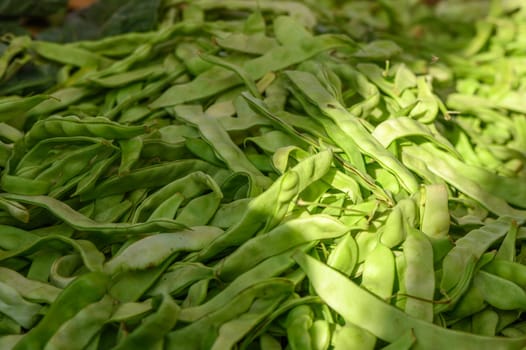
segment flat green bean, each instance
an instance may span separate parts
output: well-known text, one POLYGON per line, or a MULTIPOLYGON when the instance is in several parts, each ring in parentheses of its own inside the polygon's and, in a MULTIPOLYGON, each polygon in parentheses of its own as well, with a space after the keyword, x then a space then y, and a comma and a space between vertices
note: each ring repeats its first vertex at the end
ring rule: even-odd
POLYGON ((92 52, 80 48, 68 47, 55 43, 40 41, 33 41, 29 46, 40 55, 48 59, 56 61, 65 64, 69 64, 80 67, 89 66, 101 67, 109 64, 111 60, 92 52))
POLYGON ((526 308, 526 292, 520 287, 512 282, 484 271, 480 271, 474 276, 473 283, 482 295, 485 301, 489 304, 501 310, 512 310, 517 309, 522 310, 526 308))
POLYGON ((140 318, 152 310, 153 306, 153 301, 151 297, 142 302, 134 302, 122 303, 117 306, 111 316, 109 322, 115 322, 130 321, 136 318, 140 318))
POLYGON ((235 318, 245 313, 257 298, 272 299, 278 297, 285 297, 291 294, 293 289, 293 284, 289 281, 284 279, 274 278, 258 283, 234 296, 220 309, 208 314, 200 320, 189 325, 171 332, 167 335, 166 342, 166 348, 170 350, 181 349, 187 349, 193 347, 211 348, 215 340, 219 325, 235 318))
POLYGON ((507 338, 482 336, 445 329, 424 321, 416 319, 393 307, 358 286, 344 276, 320 262, 302 253, 296 253, 294 258, 306 273, 315 290, 326 303, 348 320, 361 326, 376 336, 388 342, 394 342, 412 329, 416 339, 414 349, 442 349, 453 343, 465 349, 522 349, 526 343, 526 338, 507 338))
POLYGON ((472 319, 472 328, 474 333, 483 335, 494 336, 496 333, 496 329, 498 324, 499 318, 498 313, 490 309, 486 309, 474 315, 472 319))
POLYGON ((416 120, 406 117, 399 117, 397 118, 389 119, 376 126, 372 134, 383 146, 387 148, 394 141, 399 138, 415 136, 423 137, 427 139, 456 157, 461 159, 461 156, 449 140, 434 129, 416 120))
POLYGON ((217 167, 209 163, 195 159, 182 159, 170 162, 166 162, 141 168, 128 174, 121 176, 116 175, 108 178, 101 182, 90 192, 81 197, 82 200, 91 200, 95 198, 120 193, 124 193, 132 190, 155 187, 160 187, 196 171, 201 171, 213 176, 220 171, 217 167))
POLYGON ((260 299, 256 300, 248 310, 237 318, 224 323, 218 330, 218 336, 215 340, 211 349, 214 350, 231 349, 235 348, 235 344, 238 342, 279 305, 286 296, 276 296, 278 297, 260 299))
POLYGON ((377 243, 376 245, 365 259, 363 267, 362 280, 361 286, 382 299, 387 300, 392 296, 396 271, 395 270, 395 260, 392 251, 381 243, 377 243))
POLYGON ((312 349, 312 343, 309 330, 312 327, 314 315, 309 305, 299 305, 289 311, 285 322, 286 324, 287 337, 289 342, 289 345, 292 350, 297 350, 301 349, 310 350, 312 349))
POLYGON ((377 338, 372 334, 366 330, 349 322, 343 326, 337 326, 334 332, 332 340, 332 346, 337 350, 350 349, 357 348, 368 349, 373 350, 377 342, 377 338))
POLYGON ((214 215, 218 208, 222 199, 222 194, 217 192, 212 192, 192 199, 177 215, 175 222, 179 223, 185 226, 200 226, 208 224, 208 223, 214 215))
POLYGON ((143 322, 133 331, 115 346, 114 349, 144 349, 144 347, 149 347, 157 342, 175 326, 180 308, 170 295, 163 295, 154 313, 144 318, 143 322))
POLYGON ((407 234, 406 225, 404 224, 404 220, 403 213, 400 206, 395 206, 389 214, 387 218, 380 237, 380 242, 386 246, 391 248, 396 246, 403 242, 406 238, 407 234))
POLYGON ((296 88, 300 89, 311 100, 316 104, 323 114, 332 119, 355 143, 363 153, 372 157, 395 176, 400 182, 403 187, 411 193, 417 192, 418 185, 413 175, 390 153, 375 139, 369 134, 356 117, 352 116, 347 110, 324 89, 316 78, 310 74, 297 71, 288 71, 287 76, 292 82, 296 88))
POLYGON ((109 294, 116 299, 122 302, 136 302, 151 288, 169 266, 173 263, 175 256, 171 256, 158 265, 145 270, 124 271, 114 276, 112 283, 109 289, 109 294))
MULTIPOLYGON (((265 72, 279 70, 297 63, 309 58, 321 52, 335 48, 348 45, 349 41, 340 36, 325 35, 315 37, 311 40, 310 45, 279 46, 267 52, 262 56, 246 62, 243 67, 251 78, 257 80, 264 76, 265 72)), ((215 70, 211 69, 205 73, 200 75, 189 83, 185 84, 176 85, 170 88, 166 91, 156 100, 150 104, 150 108, 158 108, 177 105, 205 98, 239 85, 242 82, 236 77, 235 73, 222 69, 215 70), (208 82, 213 79, 214 85, 208 82)))
MULTIPOLYGON (((422 160, 430 171, 444 180, 475 199, 488 209, 498 215, 507 216, 513 216, 523 221, 526 216, 525 211, 516 209, 508 205, 504 199, 493 194, 489 189, 494 187, 494 183, 486 182, 486 186, 482 187, 482 183, 479 178, 476 180, 464 176, 465 171, 460 171, 456 165, 461 164, 461 168, 466 168, 465 170, 469 173, 474 167, 468 167, 460 162, 457 163, 452 157, 448 157, 446 153, 440 151, 429 144, 422 144, 418 146, 411 146, 407 148, 408 152, 422 160)), ((482 176, 487 180, 486 173, 484 170, 482 176)), ((512 186, 503 186, 510 190, 512 186)), ((517 187, 522 188, 522 186, 517 187)))
POLYGON ((157 78, 165 73, 165 67, 158 65, 153 65, 127 72, 119 73, 104 77, 98 77, 92 76, 87 79, 101 86, 111 88, 119 87, 133 82, 142 80, 146 79, 157 78))
MULTIPOLYGON (((279 179, 273 183, 269 189, 250 202, 240 221, 226 231, 208 246, 191 259, 199 260, 208 259, 227 247, 241 244, 248 238, 255 234, 260 229, 265 226, 265 221, 270 220, 271 217, 276 221, 281 219, 285 215, 291 199, 297 195, 298 191, 299 176, 294 172, 287 172, 279 179)), ((273 227, 267 222, 266 227, 273 227)))
MULTIPOLYGON (((235 145, 227 133, 215 119, 206 116, 203 112, 200 106, 180 106, 175 108, 175 112, 177 116, 190 123, 197 126, 204 139, 208 141, 213 146, 215 151, 219 156, 228 165, 231 170, 238 172, 246 172, 253 176, 257 186, 262 189, 266 189, 270 184, 269 180, 254 167, 248 160, 241 150, 235 145)), ((254 195, 258 193, 258 189, 255 189, 254 195)))
POLYGON ((207 298, 208 294, 209 285, 211 280, 209 279, 202 279, 193 284, 188 290, 186 297, 181 305, 185 309, 190 309, 194 307, 197 307, 203 304, 207 298))
POLYGON ((435 290, 435 281, 433 261, 433 252, 431 244, 426 235, 417 229, 410 228, 406 239, 403 244, 403 250, 405 257, 406 264, 405 273, 405 292, 408 296, 405 306, 405 312, 409 315, 429 322, 433 322, 433 306, 432 302, 435 290))
POLYGON ((339 237, 346 233, 349 229, 344 225, 338 221, 328 216, 320 215, 313 215, 308 217, 295 219, 286 222, 263 235, 259 235, 249 240, 220 262, 218 266, 217 275, 224 280, 230 280, 242 272, 247 270, 269 256, 276 255, 302 244, 312 241, 339 237))
POLYGON ((31 118, 35 118, 44 115, 48 115, 60 109, 65 108, 94 93, 94 90, 84 87, 65 87, 54 92, 49 95, 50 99, 43 101, 32 108, 27 112, 27 116, 31 118))
POLYGON ((411 350, 416 340, 415 336, 411 330, 410 331, 403 335, 398 339, 390 344, 382 348, 382 350, 411 350))
POLYGON ((222 229, 206 226, 200 227, 193 227, 189 230, 171 233, 162 233, 143 238, 132 244, 110 260, 104 264, 104 270, 111 274, 125 270, 134 270, 145 269, 159 264, 171 255, 181 251, 193 251, 201 249, 223 233, 222 229), (145 254, 145 252, 150 252, 150 254, 145 254))
POLYGON ((99 272, 92 272, 79 277, 64 290, 50 307, 41 321, 34 327, 18 342, 14 348, 16 350, 41 348, 43 349, 45 345, 62 324, 73 317, 86 306, 101 299, 105 295, 107 284, 109 280, 107 276, 99 272))
POLYGON ((16 96, 17 97, 6 97, 0 98, 0 122, 10 121, 12 119, 18 117, 22 114, 24 114, 32 108, 40 103, 49 99, 49 96, 43 95, 37 95, 33 96, 24 98, 16 96))
POLYGON ((153 287, 148 291, 148 295, 162 294, 165 293, 173 295, 177 295, 183 290, 199 280, 213 278, 214 274, 213 268, 208 267, 200 263, 179 262, 174 264, 164 273, 153 287))
MULTIPOLYGON (((278 276, 291 267, 294 263, 290 256, 290 252, 287 252, 271 257, 261 262, 247 271, 241 274, 217 294, 201 305, 183 309, 179 317, 181 321, 190 322, 197 320, 218 309, 227 302, 231 296, 236 294, 258 283, 266 281, 270 278, 278 276)), ((301 248, 306 251, 312 247, 312 244, 307 244, 301 248)))
POLYGON ((516 222, 512 220, 511 227, 500 246, 494 259, 500 259, 509 261, 513 262, 515 258, 516 250, 516 242, 518 230, 518 226, 516 222))
POLYGON ((331 340, 331 335, 330 323, 325 320, 319 319, 314 321, 309 331, 311 337, 313 350, 326 350, 329 348, 331 340))
POLYGON ((526 287, 526 269, 524 265, 516 262, 507 261, 502 259, 496 259, 491 262, 483 267, 483 271, 484 270, 493 274, 501 277, 513 282, 524 288, 526 287))
POLYGON ((145 199, 137 208, 132 219, 132 222, 140 222, 152 217, 153 213, 159 210, 162 205, 170 200, 177 201, 177 195, 182 196, 183 201, 181 204, 186 204, 189 199, 204 194, 209 191, 216 193, 221 197, 221 190, 213 178, 202 171, 198 170, 183 177, 178 178, 171 182, 165 185, 145 199))
POLYGON ((7 316, 26 329, 31 328, 36 322, 40 311, 42 307, 41 305, 31 302, 25 300, 19 292, 13 287, 3 282, 0 282, 0 311, 7 316))
POLYGON ((449 220, 448 195, 446 185, 436 184, 434 185, 429 185, 424 187, 421 193, 423 197, 422 204, 420 224, 421 230, 423 232, 430 237, 437 238, 444 238, 448 236, 450 223, 449 220))
POLYGON ((261 349, 264 350, 282 350, 281 344, 275 338, 268 334, 264 334, 260 337, 260 341, 259 344, 261 349))
POLYGON ((109 319, 113 311, 114 306, 113 301, 109 296, 104 296, 101 300, 88 305, 82 309, 70 319, 64 322, 53 335, 45 345, 44 350, 53 350, 66 349, 77 350, 84 349, 102 328, 109 319))
POLYGON ((147 222, 134 224, 128 223, 99 223, 81 214, 62 202, 47 196, 29 196, 10 194, 6 193, 1 195, 6 198, 42 207, 48 210, 57 217, 65 221, 67 224, 76 229, 91 232, 113 233, 114 234, 118 233, 125 234, 155 232, 158 230, 177 230, 184 227, 172 220, 160 219, 154 220, 147 222))
POLYGON ((358 260, 358 247, 355 240, 350 233, 347 233, 337 244, 335 248, 331 251, 327 259, 327 264, 333 268, 348 276, 352 274, 356 267, 358 260))
POLYGON ((7 284, 14 288, 27 300, 38 302, 53 303, 59 294, 61 290, 48 284, 26 278, 22 275, 13 270, 2 267, 0 267, 0 282, 7 284))
POLYGON ((440 284, 440 289, 447 293, 464 277, 467 270, 466 267, 471 259, 480 259, 481 255, 488 249, 490 245, 504 236, 510 228, 510 219, 502 218, 496 221, 478 229, 473 230, 460 239, 456 241, 455 247, 447 254, 442 263, 443 270, 442 277, 440 284))
POLYGON ((458 302, 453 309, 449 312, 449 316, 454 320, 462 319, 472 315, 483 310, 487 305, 482 294, 477 287, 471 285, 463 294, 458 302))
POLYGON ((120 140, 119 144, 121 152, 121 160, 118 172, 119 175, 122 175, 130 172, 130 171, 139 160, 141 152, 143 145, 143 140, 139 137, 135 137, 128 139, 120 140))
POLYGON ((275 48, 278 44, 274 38, 259 34, 255 34, 249 35, 242 33, 233 33, 223 38, 217 38, 217 43, 220 47, 228 49, 245 53, 253 54, 257 54, 261 55, 275 48))
POLYGON ((29 221, 29 212, 26 207, 17 202, 8 200, 4 198, 0 198, 0 208, 10 214, 11 216, 20 221, 26 223, 29 221))
POLYGON ((143 126, 125 126, 111 121, 103 117, 94 117, 81 119, 75 116, 57 117, 59 116, 52 116, 36 123, 25 136, 25 141, 28 146, 35 144, 38 141, 49 137, 66 136, 92 136, 110 139, 126 139, 141 135, 145 130, 143 126))

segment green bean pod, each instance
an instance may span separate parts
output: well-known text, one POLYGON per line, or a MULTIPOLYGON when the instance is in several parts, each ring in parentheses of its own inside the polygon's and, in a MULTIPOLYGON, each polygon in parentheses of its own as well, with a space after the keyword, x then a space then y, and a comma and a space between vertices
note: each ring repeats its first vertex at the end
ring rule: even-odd
POLYGON ((43 349, 45 345, 62 324, 73 317, 86 306, 101 299, 106 292, 107 285, 109 281, 107 276, 99 272, 91 272, 79 277, 64 290, 50 307, 42 320, 25 335, 15 346, 13 350, 34 349, 38 348, 43 349))
POLYGON ((211 349, 211 350, 234 349, 236 344, 273 311, 282 301, 287 296, 285 295, 272 298, 264 298, 256 300, 248 310, 237 318, 229 321, 222 324, 218 331, 218 336, 215 340, 211 349))
POLYGON ((6 198, 16 200, 45 208, 57 217, 63 220, 69 225, 74 228, 90 232, 115 233, 127 234, 134 233, 141 233, 154 232, 160 229, 173 230, 183 229, 182 225, 171 220, 158 219, 143 223, 131 224, 133 223, 99 223, 81 214, 62 202, 47 196, 28 196, 11 194, 6 193, 1 195, 6 198))
POLYGON ((180 308, 172 298, 170 295, 163 295, 159 304, 152 314, 146 317, 141 324, 114 347, 114 349, 128 349, 132 350, 137 349, 143 349, 151 346, 157 342, 162 341, 163 337, 175 326, 180 308))
POLYGON ((480 271, 474 276, 473 283, 480 292, 487 303, 501 310, 524 310, 526 307, 526 292, 520 287, 512 282, 484 271, 480 271))
POLYGON ((24 328, 28 329, 32 327, 35 323, 37 321, 38 315, 42 307, 41 305, 25 300, 17 290, 11 286, 3 282, 0 282, 0 312, 8 317, 24 328))
POLYGON ((348 111, 323 88, 315 77, 307 73, 296 71, 288 71, 287 76, 297 88, 304 92, 307 98, 311 100, 316 104, 323 114, 331 119, 350 137, 363 153, 373 158, 400 181, 401 185, 410 193, 415 193, 419 187, 413 175, 390 153, 373 137, 367 131, 356 117, 352 116, 348 111))
POLYGON ((15 271, 0 266, 0 282, 4 283, 14 288, 26 299, 32 301, 49 303, 49 304, 53 303, 62 290, 46 283, 29 279, 15 271))
POLYGON ((361 286, 382 299, 387 300, 392 296, 396 271, 395 268, 395 259, 392 251, 381 243, 377 243, 374 249, 369 254, 365 260, 363 269, 361 286))
POLYGON ((472 318, 472 329, 474 333, 484 335, 491 336, 495 335, 499 320, 498 313, 490 309, 486 309, 476 314, 472 318))
POLYGON ((280 254, 295 247, 311 241, 340 237, 348 231, 347 227, 331 217, 322 215, 314 215, 309 217, 296 219, 286 222, 265 234, 257 236, 249 240, 219 263, 217 273, 218 277, 224 280, 231 280, 241 273, 249 269, 268 257, 280 254))
POLYGON ((522 349, 526 344, 526 337, 514 338, 492 337, 475 335, 446 329, 424 321, 414 318, 395 308, 358 286, 341 274, 303 253, 295 253, 294 258, 306 273, 315 290, 326 303, 346 319, 362 327, 381 339, 390 342, 394 342, 412 329, 416 339, 414 349, 443 349, 453 344, 464 349, 522 349))
POLYGON ((209 314, 198 321, 192 323, 187 326, 171 332, 167 335, 165 345, 168 350, 187 349, 193 347, 211 348, 216 338, 218 326, 243 314, 248 310, 257 298, 269 299, 289 296, 293 290, 293 283, 284 279, 274 278, 256 284, 236 295, 231 296, 228 303, 223 305, 221 308, 209 314))
MULTIPOLYGON (((290 252, 288 251, 279 255, 273 256, 261 262, 247 271, 240 275, 214 296, 203 304, 198 306, 183 309, 179 317, 180 321, 192 322, 204 317, 208 314, 218 309, 227 302, 231 296, 241 292, 257 283, 263 282, 270 278, 278 276, 291 267, 294 263, 290 256, 290 252)), ((307 244, 300 249, 307 251, 312 248, 313 244, 307 244)))
POLYGON ((222 229, 206 226, 194 227, 190 230, 186 230, 172 233, 160 233, 139 240, 129 246, 110 260, 104 266, 104 270, 110 274, 125 270, 138 270, 158 265, 171 255, 181 251, 193 251, 202 249, 212 241, 223 233, 222 229))
POLYGON ((64 349, 79 350, 84 349, 101 330, 105 323, 109 320, 114 308, 113 301, 110 296, 105 295, 101 300, 88 305, 82 309, 74 316, 62 324, 45 345, 44 350, 66 350, 64 349))
POLYGON ((327 264, 333 268, 350 277, 356 267, 358 260, 358 247, 355 240, 350 233, 347 233, 337 244, 333 250, 330 253, 327 259, 327 264))
POLYGON ((484 252, 488 249, 490 245, 505 235, 509 229, 510 225, 510 220, 506 218, 501 218, 483 227, 471 231, 460 239, 456 241, 455 246, 445 257, 442 264, 443 268, 442 278, 440 284, 440 288, 446 292, 450 290, 465 276, 467 271, 466 267, 471 259, 479 259, 484 252))
POLYGON ((292 350, 297 350, 301 349, 310 350, 312 349, 312 343, 309 331, 313 324, 314 316, 311 308, 307 305, 299 305, 289 311, 286 321, 286 328, 289 345, 292 350))
POLYGON ((408 296, 405 307, 405 312, 412 316, 432 323, 434 317, 432 300, 433 300, 435 288, 435 279, 433 261, 433 252, 431 244, 426 235, 417 229, 409 228, 407 237, 403 245, 403 249, 406 263, 405 276, 405 292, 408 296))
POLYGON ((522 288, 526 288, 526 267, 522 264, 499 259, 496 259, 491 262, 483 267, 483 270, 508 280, 522 287, 522 288))
POLYGON ((70 136, 83 136, 100 137, 108 139, 128 139, 142 134, 146 131, 143 126, 126 126, 111 121, 103 117, 93 117, 81 119, 75 116, 57 117, 59 116, 53 116, 37 122, 25 135, 25 142, 30 147, 40 140, 51 137, 70 136))
POLYGON ((374 349, 377 341, 377 338, 372 334, 366 330, 347 321, 344 326, 337 326, 334 331, 332 341, 332 345, 335 350, 353 349, 360 348, 366 350, 370 350, 374 349))

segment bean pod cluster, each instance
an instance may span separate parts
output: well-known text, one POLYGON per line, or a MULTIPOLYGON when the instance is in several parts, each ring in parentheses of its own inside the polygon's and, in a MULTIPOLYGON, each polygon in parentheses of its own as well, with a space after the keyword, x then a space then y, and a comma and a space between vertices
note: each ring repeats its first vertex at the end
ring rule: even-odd
POLYGON ((123 34, 98 40, 60 44, 13 36, 0 57, 0 290, 0 349, 215 349, 492 349, 522 349, 526 347, 526 179, 526 83, 525 5, 520 1, 443 1, 433 6, 406 0, 397 9, 389 1, 333 2, 260 0, 190 1, 170 0, 165 2, 157 31, 123 34), (51 86, 29 86, 16 74, 30 64, 54 66, 51 86))

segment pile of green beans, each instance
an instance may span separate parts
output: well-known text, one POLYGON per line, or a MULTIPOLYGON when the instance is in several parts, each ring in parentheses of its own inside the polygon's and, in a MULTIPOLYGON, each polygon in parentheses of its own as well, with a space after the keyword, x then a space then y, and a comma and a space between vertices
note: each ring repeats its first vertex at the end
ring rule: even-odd
POLYGON ((58 44, 11 36, 9 46, 0 58, 0 81, 7 84, 27 62, 57 65, 55 85, 49 90, 0 95, 0 349, 167 349, 294 349, 526 349, 526 196, 526 73, 524 69, 526 6, 520 1, 486 7, 474 0, 477 27, 468 38, 446 28, 442 34, 419 19, 458 18, 466 9, 452 0, 433 7, 408 1, 396 9, 389 1, 364 1, 330 5, 331 1, 164 0, 162 21, 155 32, 125 34, 92 41, 58 44), (415 44, 415 28, 428 35, 415 44), (402 13, 415 10, 413 20, 402 13))

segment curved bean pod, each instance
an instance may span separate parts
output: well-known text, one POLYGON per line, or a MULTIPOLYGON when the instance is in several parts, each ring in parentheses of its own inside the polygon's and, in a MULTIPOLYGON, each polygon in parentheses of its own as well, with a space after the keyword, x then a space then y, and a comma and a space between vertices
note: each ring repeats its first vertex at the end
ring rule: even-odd
POLYGON ((336 327, 333 334, 332 344, 335 350, 353 349, 358 348, 366 350, 374 350, 377 340, 375 336, 366 330, 347 321, 344 326, 336 327))
MULTIPOLYGON (((253 285, 264 281, 270 278, 278 276, 291 267, 294 263, 290 256, 290 252, 286 252, 282 254, 268 258, 242 274, 230 283, 216 295, 203 304, 194 307, 182 309, 179 319, 185 322, 193 322, 218 309, 227 302, 231 296, 237 294, 253 285)), ((301 248, 306 251, 312 248, 313 244, 308 244, 301 248)))
POLYGON ((104 260, 104 256, 95 246, 91 241, 77 239, 77 240, 58 235, 49 235, 30 242, 22 246, 20 246, 16 249, 4 252, 0 252, 0 261, 19 256, 26 256, 38 251, 42 246, 46 246, 51 241, 55 241, 63 243, 77 250, 87 268, 91 271, 102 271, 102 264, 104 260))
POLYGON ((277 278, 273 278, 256 284, 231 297, 227 304, 197 321, 185 327, 173 331, 167 335, 165 345, 167 350, 188 349, 194 347, 207 348, 211 348, 216 338, 217 331, 220 325, 239 316, 247 311, 255 301, 260 298, 267 299, 286 297, 292 294, 294 286, 289 280, 277 278))
POLYGON ((447 254, 442 263, 443 269, 442 278, 440 284, 440 288, 446 292, 450 290, 461 280, 469 261, 474 258, 478 260, 488 248, 492 244, 503 237, 509 230, 511 222, 509 218, 500 218, 500 219, 486 225, 486 226, 473 230, 458 240, 457 240, 454 248, 447 254))
POLYGON ((25 335, 15 346, 13 350, 18 350, 43 349, 45 345, 62 324, 73 317, 86 306, 101 299, 106 292, 107 285, 109 281, 107 276, 99 272, 92 272, 79 277, 64 290, 50 307, 42 320, 25 335))
POLYGON ((490 337, 477 335, 445 329, 430 323, 414 318, 395 308, 358 286, 341 274, 303 253, 295 253, 293 257, 306 273, 315 290, 326 303, 346 319, 362 327, 381 339, 390 342, 394 342, 412 329, 416 338, 414 349, 424 349, 428 350, 443 349, 453 344, 467 350, 472 349, 486 349, 491 350, 498 349, 509 350, 522 349, 526 344, 526 337, 516 338, 490 337))
POLYGON ((349 113, 340 103, 327 92, 316 78, 311 74, 298 71, 287 71, 287 77, 291 80, 295 87, 304 93, 306 97, 315 103, 322 113, 334 121, 354 142, 361 151, 374 159, 383 167, 397 178, 402 186, 410 193, 416 193, 419 187, 414 175, 410 172, 366 130, 357 118, 349 113))
POLYGON ((113 349, 118 350, 138 350, 148 348, 162 340, 165 334, 166 334, 175 326, 180 308, 170 295, 163 295, 159 304, 154 313, 146 317, 139 326, 116 345, 113 349))
POLYGON ((287 337, 291 350, 311 350, 312 346, 311 337, 309 331, 312 326, 314 319, 314 313, 308 305, 299 305, 289 311, 285 323, 286 325, 287 337))
POLYGON ((53 303, 62 290, 46 283, 29 279, 15 271, 4 267, 0 267, 0 282, 4 283, 14 288, 26 299, 32 301, 49 303, 49 304, 53 303))
MULTIPOLYGON (((269 51, 262 56, 246 62, 243 67, 251 78, 255 80, 259 79, 265 75, 268 71, 276 71, 303 61, 321 52, 348 45, 349 41, 345 37, 334 35, 320 35, 312 38, 308 46, 304 43, 299 43, 293 46, 279 46, 269 51)), ((197 100, 214 95, 240 84, 241 80, 233 73, 225 69, 215 70, 212 69, 200 75, 189 83, 176 85, 167 90, 158 98, 150 104, 150 108, 159 108, 177 105, 197 100), (215 84, 208 84, 213 79, 215 84)))
POLYGON ((382 299, 387 300, 392 297, 396 271, 395 266, 395 259, 392 251, 384 245, 378 242, 373 250, 368 255, 364 261, 361 286, 382 299))
POLYGON ((222 261, 218 265, 217 273, 218 277, 224 280, 232 280, 236 276, 254 266, 264 259, 284 252, 299 245, 313 241, 339 237, 349 231, 348 227, 331 217, 322 215, 313 215, 308 217, 291 220, 262 235, 259 235, 249 240, 228 256, 222 261))
POLYGON ((72 227, 79 230, 90 232, 99 232, 103 233, 124 234, 155 232, 159 230, 178 230, 184 228, 184 226, 172 220, 159 219, 147 222, 134 224, 128 223, 99 223, 81 214, 62 202, 47 196, 31 196, 17 195, 9 193, 2 193, 3 197, 42 207, 48 210, 54 215, 63 220, 72 227))
POLYGON ((501 310, 526 310, 526 292, 520 287, 512 282, 484 271, 478 271, 473 280, 474 285, 480 292, 487 303, 501 310))
POLYGON ((46 344, 43 350, 83 350, 101 330, 105 323, 109 320, 114 308, 113 301, 110 296, 105 295, 101 300, 86 306, 70 319, 64 322, 53 335, 46 344))
POLYGON ((88 117, 81 119, 75 116, 57 117, 59 116, 52 116, 43 120, 37 122, 26 134, 24 138, 27 145, 30 146, 41 140, 51 137, 70 136, 81 136, 100 137, 108 139, 128 139, 143 134, 145 130, 144 126, 127 126, 113 122, 106 118, 102 117, 88 117))
POLYGON ((122 176, 113 176, 106 179, 99 184, 90 192, 80 198, 85 201, 90 200, 95 198, 145 188, 160 187, 180 178, 197 171, 203 172, 212 176, 219 173, 220 169, 209 163, 196 159, 183 159, 150 166, 144 167, 122 176))
POLYGON ((218 331, 218 336, 215 340, 211 349, 212 350, 234 349, 236 344, 273 311, 282 301, 287 296, 278 296, 274 298, 264 298, 255 300, 249 310, 237 318, 222 324, 218 331))
POLYGON ((327 259, 327 264, 333 268, 348 276, 351 276, 358 262, 358 247, 356 242, 352 236, 351 233, 347 233, 337 244, 335 248, 332 249, 327 259))
POLYGON ((0 282, 0 311, 18 324, 27 329, 31 328, 35 323, 37 321, 38 315, 42 307, 41 305, 25 300, 19 292, 14 288, 5 283, 0 282))
POLYGON ((125 270, 133 270, 144 269, 158 265, 172 254, 181 251, 192 251, 199 250, 206 246, 213 240, 223 233, 222 229, 206 226, 194 227, 191 229, 173 233, 160 233, 142 239, 132 244, 110 260, 104 266, 104 270, 110 274, 125 270))

